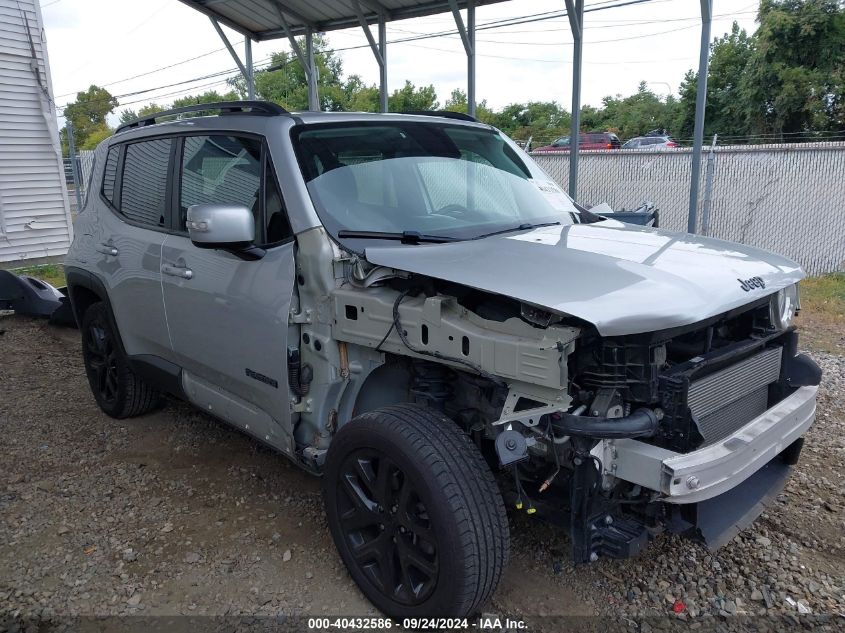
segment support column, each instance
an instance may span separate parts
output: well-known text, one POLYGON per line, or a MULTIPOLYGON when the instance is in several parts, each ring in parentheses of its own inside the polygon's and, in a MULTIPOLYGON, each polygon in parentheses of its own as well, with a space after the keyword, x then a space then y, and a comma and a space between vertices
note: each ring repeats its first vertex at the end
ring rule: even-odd
POLYGON ((468 114, 474 118, 476 115, 476 57, 475 53, 476 47, 475 1, 476 0, 467 0, 467 33, 470 44, 470 50, 467 54, 468 62, 468 88, 467 92, 468 114))
POLYGON ((254 71, 252 51, 252 42, 249 37, 245 37, 245 67, 246 73, 245 77, 247 86, 247 96, 248 100, 255 100, 255 90, 254 71))
POLYGON ((387 74, 387 57, 386 49, 387 45, 386 24, 386 18, 384 14, 379 14, 378 31, 380 62, 380 83, 379 94, 380 112, 384 113, 388 112, 388 97, 387 74))
POLYGON ((571 198, 577 199, 578 168, 580 137, 580 125, 582 61, 584 0, 565 0, 573 38, 573 77, 572 94, 569 162, 569 180, 568 191, 571 198))
POLYGON ((475 0, 467 0, 467 27, 464 23, 456 0, 449 0, 449 4, 467 56, 468 71, 467 76, 467 113, 471 116, 475 116, 476 110, 476 84, 475 61, 475 0))
POLYGON ((700 49, 694 133, 694 141, 692 158, 689 209, 688 218, 688 233, 695 233, 697 226, 697 213, 701 167, 701 159, 704 130, 707 86, 707 79, 709 67, 709 52, 712 12, 712 0, 700 0, 701 10, 701 32, 700 49))
POLYGON ((315 62, 313 42, 313 31, 308 27, 305 35, 307 67, 306 75, 308 79, 308 94, 309 110, 316 111, 320 110, 318 90, 318 73, 315 62))
POLYGON ((387 81, 386 38, 386 10, 373 0, 365 0, 368 5, 375 5, 378 15, 378 43, 374 38, 366 17, 358 0, 353 0, 353 5, 359 22, 379 67, 380 74, 379 87, 379 111, 388 112, 387 81))
POLYGON ((313 29, 309 26, 306 31, 305 39, 306 51, 304 52, 294 36, 292 31, 284 14, 281 10, 277 11, 282 28, 286 35, 293 51, 303 67, 308 87, 308 109, 312 111, 320 111, 317 81, 317 72, 314 60, 313 41, 313 29))
POLYGON ((245 47, 246 63, 242 62, 240 58, 219 23, 214 17, 209 17, 211 22, 225 46, 235 62, 245 81, 249 100, 254 98, 254 79, 252 59, 251 40, 247 35, 245 38, 245 47))

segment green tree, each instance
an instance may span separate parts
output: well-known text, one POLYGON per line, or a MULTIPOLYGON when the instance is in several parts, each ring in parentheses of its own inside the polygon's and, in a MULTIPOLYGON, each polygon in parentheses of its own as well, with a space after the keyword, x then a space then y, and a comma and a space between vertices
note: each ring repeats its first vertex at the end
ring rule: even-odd
MULTIPOLYGON (((137 112, 128 108, 122 111, 119 118, 121 124, 127 123, 137 119, 155 114, 167 110, 199 104, 227 101, 240 100, 239 94, 233 90, 231 90, 222 94, 215 90, 210 90, 200 94, 187 96, 176 99, 170 104, 160 104, 155 102, 151 102, 141 107, 137 112)), ((207 114, 212 111, 197 111, 199 112, 182 115, 184 116, 202 116, 207 114)))
POLYGON ((166 104, 159 104, 152 102, 141 107, 138 112, 138 117, 144 117, 161 112, 169 108, 166 104))
POLYGON ((496 125, 506 133, 515 138, 523 140, 533 137, 535 146, 563 135, 567 135, 570 122, 570 114, 556 102, 542 102, 533 101, 525 103, 514 103, 506 106, 496 115, 496 125))
POLYGON ((841 129, 845 123, 845 9, 841 0, 761 0, 758 16, 759 26, 754 47, 742 81, 747 123, 754 134, 773 134, 782 138, 787 135, 824 129, 841 129))
POLYGON ((130 122, 138 118, 138 114, 135 110, 130 108, 126 108, 120 112, 119 119, 119 123, 122 125, 130 122))
POLYGON ((91 131, 82 144, 77 146, 77 149, 86 150, 94 150, 100 142, 111 136, 114 132, 114 130, 104 123, 91 131))
MULTIPOLYGON (((454 89, 448 99, 444 102, 443 109, 447 111, 466 113, 468 112, 468 98, 466 92, 461 89, 454 89)), ((478 120, 488 124, 495 125, 498 121, 496 113, 488 107, 486 99, 476 103, 476 111, 475 116, 478 120)))
POLYGON ((396 89, 388 96, 388 109, 392 112, 403 112, 433 110, 437 110, 439 106, 435 89, 433 85, 417 87, 407 79, 404 86, 400 89, 396 89))
MULTIPOLYGON (((234 101, 240 98, 239 94, 233 90, 228 91, 222 94, 215 90, 210 90, 203 93, 184 97, 174 100, 171 106, 161 108, 164 109, 171 109, 184 107, 192 105, 199 104, 228 101, 234 101)), ((159 107, 155 104, 149 104, 154 107, 159 107)))
POLYGON ((584 130, 603 130, 608 126, 607 117, 604 109, 600 107, 596 107, 588 105, 581 106, 580 121, 580 127, 584 130))
MULTIPOLYGON (((715 39, 710 48, 705 125, 704 133, 706 138, 716 134, 725 137, 741 137, 747 135, 749 131, 747 116, 749 105, 743 79, 754 49, 754 37, 749 35, 734 22, 730 33, 715 39)), ((686 73, 680 87, 680 94, 672 127, 679 138, 693 138, 698 74, 691 70, 686 73)))
POLYGON ((356 112, 377 112, 379 109, 379 89, 374 85, 366 85, 359 75, 351 75, 343 84, 345 107, 346 110, 356 112))
MULTIPOLYGON (((75 145, 80 148, 85 145, 88 138, 94 132, 101 134, 104 127, 108 128, 107 117, 119 104, 117 99, 105 89, 92 84, 86 91, 78 92, 75 101, 64 107, 63 114, 66 120, 70 122, 73 128, 75 145)), ((66 145, 66 132, 62 131, 62 137, 63 145, 66 145)))
MULTIPOLYGON (((258 98, 275 102, 292 111, 308 110, 308 88, 304 68, 295 54, 289 51, 272 53, 269 69, 255 73, 255 91, 258 98)), ((318 93, 321 109, 327 111, 344 111, 347 107, 348 95, 342 79, 342 59, 328 48, 328 39, 316 35, 313 41, 318 80, 318 93)), ((246 85, 242 75, 229 81, 234 89, 242 96, 246 96, 246 85)), ((300 37, 299 43, 304 51, 304 40, 300 37)))
POLYGON ((674 112, 677 106, 676 98, 669 96, 664 100, 647 88, 646 82, 640 82, 636 93, 625 97, 618 95, 614 97, 608 96, 603 99, 603 107, 595 118, 596 127, 588 127, 582 123, 582 131, 598 130, 616 132, 621 138, 626 139, 645 134, 651 130, 660 129, 670 130, 675 118, 674 112))

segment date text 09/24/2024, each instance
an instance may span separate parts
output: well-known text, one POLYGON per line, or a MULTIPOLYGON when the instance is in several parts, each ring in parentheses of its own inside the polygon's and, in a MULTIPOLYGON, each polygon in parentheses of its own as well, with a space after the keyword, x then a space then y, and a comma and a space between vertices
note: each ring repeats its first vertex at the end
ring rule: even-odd
MULTIPOLYGON (((482 616, 474 620, 466 618, 405 618, 401 623, 401 628, 408 630, 468 630, 472 629, 483 630, 521 630, 527 628, 524 621, 507 618, 502 618, 492 616, 482 616)), ((331 629, 346 630, 391 630, 395 625, 398 629, 399 623, 387 618, 378 618, 356 617, 340 618, 308 618, 308 630, 327 630, 331 629)))

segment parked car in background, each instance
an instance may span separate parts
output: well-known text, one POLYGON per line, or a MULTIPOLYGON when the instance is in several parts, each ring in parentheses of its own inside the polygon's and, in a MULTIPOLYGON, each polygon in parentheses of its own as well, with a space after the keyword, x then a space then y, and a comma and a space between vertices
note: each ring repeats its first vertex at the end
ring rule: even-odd
POLYGON ((656 149, 673 148, 680 147, 678 143, 668 135, 652 136, 649 135, 631 138, 620 148, 625 149, 656 149))
MULTIPOLYGON (((622 147, 621 141, 615 134, 607 132, 590 132, 579 134, 579 149, 584 150, 607 150, 618 149, 622 147)), ((539 152, 550 152, 569 151, 570 145, 570 137, 566 136, 558 139, 549 145, 537 148, 532 151, 539 152)))

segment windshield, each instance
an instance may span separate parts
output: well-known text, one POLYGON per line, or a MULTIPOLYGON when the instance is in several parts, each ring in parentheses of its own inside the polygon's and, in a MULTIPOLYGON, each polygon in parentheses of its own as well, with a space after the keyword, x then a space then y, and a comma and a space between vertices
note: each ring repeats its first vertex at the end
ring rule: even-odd
POLYGON ((310 196, 325 227, 336 237, 368 237, 351 233, 383 233, 389 237, 415 233, 425 237, 449 239, 472 239, 492 233, 550 223, 571 224, 577 210, 570 200, 521 150, 495 130, 437 123, 392 122, 373 124, 367 123, 312 125, 295 130, 293 138, 300 165, 310 196))

